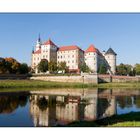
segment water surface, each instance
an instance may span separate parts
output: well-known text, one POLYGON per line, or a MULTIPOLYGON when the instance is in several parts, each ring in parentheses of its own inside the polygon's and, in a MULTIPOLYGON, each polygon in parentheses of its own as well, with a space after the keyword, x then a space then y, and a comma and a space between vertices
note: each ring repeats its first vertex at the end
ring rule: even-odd
POLYGON ((64 126, 76 121, 84 121, 82 120, 92 121, 103 118, 112 116, 116 114, 120 115, 121 114, 125 114, 131 112, 140 112, 140 90, 128 90, 114 89, 112 90, 106 89, 56 89, 50 90, 33 91, 21 92, 0 92, 0 126, 60 126, 58 125, 64 126))

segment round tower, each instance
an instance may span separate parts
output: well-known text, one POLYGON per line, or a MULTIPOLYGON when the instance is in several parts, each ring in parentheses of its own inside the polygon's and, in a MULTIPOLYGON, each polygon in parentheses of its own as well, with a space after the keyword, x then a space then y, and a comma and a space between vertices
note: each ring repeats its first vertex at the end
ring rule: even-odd
POLYGON ((109 48, 105 54, 106 55, 104 55, 106 60, 108 63, 109 64, 111 73, 114 74, 116 73, 116 57, 117 55, 112 48, 109 48))

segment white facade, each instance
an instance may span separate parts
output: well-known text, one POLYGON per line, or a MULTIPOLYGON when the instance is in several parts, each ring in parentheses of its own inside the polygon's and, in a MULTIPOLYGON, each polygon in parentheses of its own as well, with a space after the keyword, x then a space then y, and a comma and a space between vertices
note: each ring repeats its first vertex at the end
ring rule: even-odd
POLYGON ((80 69, 80 65, 82 65, 84 61, 84 51, 79 48, 80 47, 74 46, 64 46, 66 47, 61 47, 58 49, 57 56, 57 63, 64 62, 66 62, 66 64, 69 69, 69 71, 73 71, 74 70, 78 71, 80 69))
POLYGON ((97 73, 99 68, 101 64, 105 64, 105 65, 112 75, 116 73, 116 55, 117 55, 110 47, 107 52, 105 52, 101 53, 98 49, 93 46, 95 45, 90 45, 86 51, 85 52, 77 46, 65 46, 58 48, 50 39, 46 42, 45 43, 41 43, 40 37, 37 41, 36 48, 35 46, 35 51, 32 52, 32 62, 31 66, 35 73, 38 73, 38 71, 37 67, 41 60, 44 59, 48 60, 48 62, 52 61, 57 62, 57 64, 61 62, 66 62, 66 64, 69 70, 69 72, 80 72, 80 66, 85 62, 88 67, 90 68, 91 72, 96 73, 97 73))
POLYGON ((116 54, 110 47, 107 52, 105 52, 101 53, 98 49, 93 46, 95 45, 90 45, 88 49, 85 52, 85 62, 86 64, 90 69, 93 73, 97 73, 99 68, 101 64, 104 64, 108 70, 111 74, 115 74, 116 72, 116 54))
POLYGON ((41 60, 44 59, 48 60, 48 62, 52 61, 57 62, 57 47, 50 39, 46 42, 42 44, 41 43, 40 39, 38 39, 35 49, 36 50, 32 52, 32 69, 35 70, 35 73, 38 73, 38 71, 37 67, 41 60))

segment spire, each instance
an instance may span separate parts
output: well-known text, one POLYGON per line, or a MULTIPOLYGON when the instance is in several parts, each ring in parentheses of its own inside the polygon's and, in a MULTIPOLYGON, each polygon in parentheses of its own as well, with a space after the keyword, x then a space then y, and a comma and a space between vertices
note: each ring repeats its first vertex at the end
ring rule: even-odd
POLYGON ((41 42, 40 34, 39 32, 38 41, 39 42, 41 42))
POLYGON ((105 54, 110 54, 117 55, 111 47, 110 45, 110 47, 105 54))
POLYGON ((34 46, 32 49, 32 53, 34 53, 34 46))
POLYGON ((41 43, 40 32, 37 40, 36 46, 39 47, 41 46, 41 43))

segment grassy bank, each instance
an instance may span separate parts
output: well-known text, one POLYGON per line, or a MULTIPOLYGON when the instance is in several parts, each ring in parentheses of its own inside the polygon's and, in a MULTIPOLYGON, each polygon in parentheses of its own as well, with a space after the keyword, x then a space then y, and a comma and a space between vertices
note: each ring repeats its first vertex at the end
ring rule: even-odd
POLYGON ((77 127, 75 126, 80 127, 85 127, 83 126, 88 127, 131 127, 140 126, 140 112, 134 112, 130 113, 121 115, 115 115, 111 117, 105 118, 100 120, 94 121, 89 121, 75 122, 68 125, 68 126, 77 127))
POLYGON ((134 82, 136 83, 110 83, 94 84, 88 84, 76 83, 56 82, 44 81, 28 80, 0 80, 0 89, 11 88, 84 88, 82 87, 87 88, 123 88, 140 89, 140 83, 134 82))

